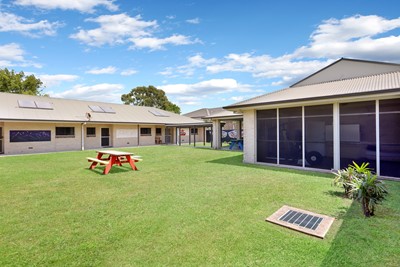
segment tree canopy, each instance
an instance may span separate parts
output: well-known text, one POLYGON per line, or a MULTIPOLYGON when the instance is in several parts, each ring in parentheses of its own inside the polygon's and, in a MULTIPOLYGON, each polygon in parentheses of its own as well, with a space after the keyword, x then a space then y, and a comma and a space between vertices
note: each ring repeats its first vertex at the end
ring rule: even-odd
POLYGON ((164 91, 155 87, 151 85, 149 86, 140 86, 135 88, 131 90, 131 92, 127 94, 123 94, 121 97, 122 102, 127 105, 131 104, 139 106, 145 106, 154 107, 179 114, 180 114, 180 107, 173 103, 169 101, 164 91))
POLYGON ((4 92, 21 94, 34 95, 41 95, 41 91, 40 88, 43 84, 41 80, 37 78, 33 75, 26 76, 23 71, 17 73, 13 70, 9 71, 6 67, 5 69, 0 69, 0 92, 4 92))

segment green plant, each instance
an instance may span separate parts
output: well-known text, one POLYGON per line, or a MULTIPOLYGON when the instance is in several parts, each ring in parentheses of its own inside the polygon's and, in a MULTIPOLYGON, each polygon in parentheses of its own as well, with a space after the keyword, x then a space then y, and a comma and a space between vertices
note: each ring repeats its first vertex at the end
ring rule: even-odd
POLYGON ((366 172, 365 174, 359 177, 354 178, 349 184, 351 188, 350 192, 352 193, 352 197, 357 200, 361 202, 363 211, 365 216, 369 217, 374 215, 375 207, 376 205, 381 203, 381 201, 385 199, 385 197, 388 193, 387 189, 385 185, 382 181, 378 180, 376 175, 374 175, 370 172, 366 172))
POLYGON ((369 163, 364 162, 360 165, 353 161, 353 164, 348 166, 348 168, 338 170, 337 172, 334 172, 335 178, 334 176, 333 185, 336 186, 341 186, 344 188, 346 197, 351 198, 352 193, 351 192, 352 187, 351 184, 355 178, 360 178, 365 176, 366 174, 371 172, 371 168, 368 168, 369 163))

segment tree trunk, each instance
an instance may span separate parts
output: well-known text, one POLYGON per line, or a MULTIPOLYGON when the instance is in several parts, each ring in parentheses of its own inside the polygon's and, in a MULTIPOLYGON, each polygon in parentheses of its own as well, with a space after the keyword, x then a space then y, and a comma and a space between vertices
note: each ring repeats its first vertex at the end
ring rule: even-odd
POLYGON ((369 199, 364 197, 362 200, 362 205, 364 214, 366 217, 370 217, 371 215, 371 211, 369 209, 369 199))

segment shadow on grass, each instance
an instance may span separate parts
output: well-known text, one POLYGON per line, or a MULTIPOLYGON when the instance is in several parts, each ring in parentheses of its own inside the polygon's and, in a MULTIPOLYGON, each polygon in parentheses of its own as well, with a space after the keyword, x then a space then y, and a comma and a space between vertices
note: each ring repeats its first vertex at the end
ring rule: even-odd
POLYGON ((304 175, 308 175, 319 176, 323 178, 327 178, 331 179, 332 177, 330 173, 326 173, 307 170, 303 170, 281 167, 269 166, 258 164, 247 163, 243 163, 243 155, 241 154, 242 155, 237 155, 229 157, 215 159, 215 160, 206 161, 207 163, 222 164, 235 166, 239 166, 248 168, 259 169, 263 169, 276 172, 287 173, 294 173, 304 175))
MULTIPOLYGON (((140 171, 138 170, 132 170, 130 166, 113 166, 107 175, 110 175, 120 173, 126 173, 132 171, 132 172, 136 171, 140 171)), ((87 168, 86 170, 98 175, 104 176, 103 172, 105 167, 100 166, 102 167, 97 167, 93 169, 91 169, 87 168)))

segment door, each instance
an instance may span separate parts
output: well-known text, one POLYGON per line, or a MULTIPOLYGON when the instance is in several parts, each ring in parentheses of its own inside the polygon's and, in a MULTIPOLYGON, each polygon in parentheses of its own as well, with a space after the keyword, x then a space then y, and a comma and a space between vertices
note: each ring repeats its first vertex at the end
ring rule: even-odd
POLYGON ((172 142, 172 128, 166 128, 165 131, 165 143, 167 144, 171 144, 172 142))
POLYGON ((0 154, 3 154, 4 153, 3 144, 3 130, 1 126, 0 129, 0 154))
POLYGON ((101 128, 101 145, 102 147, 106 147, 110 146, 110 132, 109 128, 101 128))

